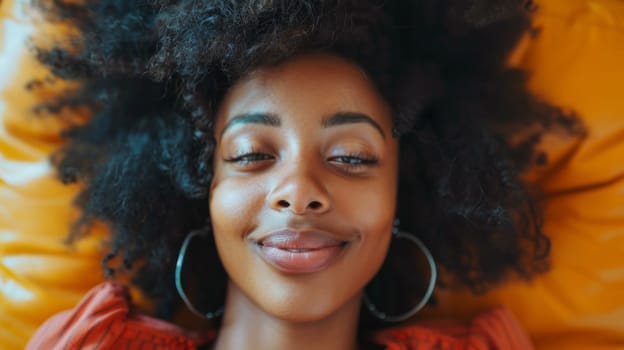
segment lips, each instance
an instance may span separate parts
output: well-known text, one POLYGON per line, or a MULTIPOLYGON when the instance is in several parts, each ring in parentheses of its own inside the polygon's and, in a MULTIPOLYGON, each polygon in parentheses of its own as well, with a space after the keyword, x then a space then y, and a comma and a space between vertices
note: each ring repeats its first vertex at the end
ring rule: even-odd
POLYGON ((348 242, 340 239, 329 233, 321 231, 306 231, 282 230, 269 234, 254 243, 260 256, 271 265, 284 272, 293 273, 309 273, 321 270, 332 264, 345 248, 348 242))

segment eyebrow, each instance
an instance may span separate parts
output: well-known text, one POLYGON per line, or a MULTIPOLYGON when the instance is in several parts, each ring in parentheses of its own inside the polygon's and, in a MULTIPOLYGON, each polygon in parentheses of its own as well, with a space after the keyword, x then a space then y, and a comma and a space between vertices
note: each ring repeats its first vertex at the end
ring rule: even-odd
MULTIPOLYGON (((383 138, 385 138, 385 134, 381 126, 370 117, 365 114, 357 112, 338 112, 325 118, 324 117, 321 124, 323 128, 327 128, 350 124, 365 123, 370 125, 376 129, 380 133, 383 138)), ((268 113, 246 113, 248 114, 237 115, 227 122, 220 134, 223 135, 227 129, 239 124, 259 124, 274 127, 281 127, 281 119, 276 114, 268 113)))
POLYGON ((269 113, 248 113, 246 114, 238 115, 234 117, 226 123, 220 134, 223 135, 227 129, 239 124, 259 124, 268 126, 277 127, 281 126, 281 120, 277 115, 269 113))
POLYGON ((356 112, 338 112, 328 117, 324 118, 321 125, 325 128, 342 125, 351 124, 362 123, 366 123, 372 126, 380 133, 383 138, 385 138, 385 134, 381 126, 370 117, 362 113, 356 112))

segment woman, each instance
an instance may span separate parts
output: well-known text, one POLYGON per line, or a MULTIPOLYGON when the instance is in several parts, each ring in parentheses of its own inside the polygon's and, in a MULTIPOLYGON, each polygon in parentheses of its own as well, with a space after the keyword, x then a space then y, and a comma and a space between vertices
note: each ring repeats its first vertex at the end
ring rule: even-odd
POLYGON ((416 348, 530 348, 530 344, 507 310, 498 309, 478 317, 469 327, 415 326, 373 333, 387 321, 401 321, 410 317, 427 302, 436 279, 436 264, 445 271, 441 286, 469 286, 478 292, 514 273, 526 278, 545 269, 549 247, 529 192, 518 177, 523 168, 545 159, 533 149, 542 134, 556 125, 574 133, 574 119, 528 95, 522 73, 505 66, 505 56, 529 25, 522 2, 404 1, 87 1, 79 5, 57 1, 45 10, 75 24, 80 34, 52 49, 37 49, 38 56, 61 78, 79 81, 82 86, 70 95, 47 104, 50 111, 87 107, 95 113, 88 123, 68 130, 69 143, 53 157, 63 181, 87 184, 77 201, 84 213, 69 241, 77 239, 94 219, 108 223, 112 229, 111 252, 103 261, 107 273, 129 272, 138 288, 158 301, 158 316, 168 320, 181 299, 194 313, 218 320, 208 331, 190 332, 168 323, 137 314, 122 286, 110 283, 95 288, 76 309, 50 319, 32 339, 29 348, 148 346, 187 349, 205 345, 217 349, 352 349, 379 346, 416 348))

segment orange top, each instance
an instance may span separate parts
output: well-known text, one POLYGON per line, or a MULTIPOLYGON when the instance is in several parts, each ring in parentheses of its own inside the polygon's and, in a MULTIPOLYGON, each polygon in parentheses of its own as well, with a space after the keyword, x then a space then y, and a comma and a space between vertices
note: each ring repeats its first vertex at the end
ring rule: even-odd
MULTIPOLYGON (((107 282, 94 287, 74 309, 57 314, 44 323, 27 345, 26 349, 119 349, 160 349, 189 350, 213 342, 216 335, 215 331, 201 333, 189 331, 172 324, 136 313, 132 309, 128 292, 123 285, 107 282)), ((436 349, 453 350, 520 349, 525 350, 534 348, 509 311, 503 308, 498 308, 482 314, 467 325, 447 322, 439 322, 398 327, 377 332, 372 335, 372 341, 391 350, 423 350, 436 349)))

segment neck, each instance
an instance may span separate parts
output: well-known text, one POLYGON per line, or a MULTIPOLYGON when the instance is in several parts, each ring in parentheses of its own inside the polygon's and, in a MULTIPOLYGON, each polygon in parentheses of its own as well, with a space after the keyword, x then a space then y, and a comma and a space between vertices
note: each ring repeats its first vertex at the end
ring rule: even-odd
POLYGON ((281 319, 267 313, 251 300, 236 286, 230 282, 228 288, 224 318, 214 349, 221 350, 242 349, 240 350, 259 349, 284 350, 300 349, 351 350, 357 349, 357 328, 361 301, 357 298, 332 314, 323 319, 305 322, 295 322, 281 319))

